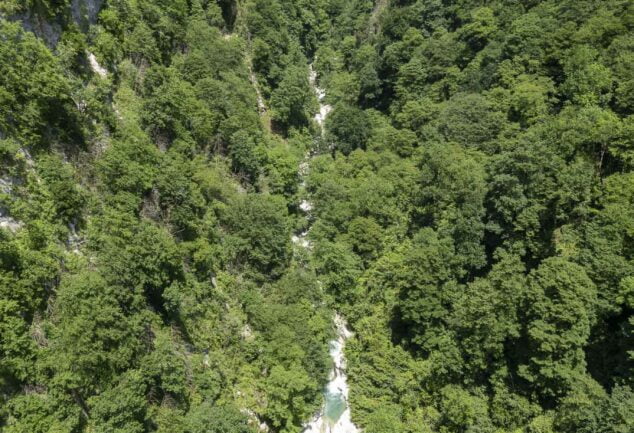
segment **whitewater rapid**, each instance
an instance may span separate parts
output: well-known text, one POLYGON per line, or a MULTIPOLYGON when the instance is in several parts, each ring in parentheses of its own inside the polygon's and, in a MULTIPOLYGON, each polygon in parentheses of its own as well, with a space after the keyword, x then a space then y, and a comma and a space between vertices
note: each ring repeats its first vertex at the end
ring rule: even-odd
MULTIPOLYGON (((330 373, 329 380, 324 391, 324 402, 319 412, 304 426, 303 433, 358 433, 359 429, 354 424, 351 419, 350 408, 348 402, 349 389, 347 381, 345 352, 344 354, 346 340, 353 335, 348 328, 345 319, 336 312, 333 320, 337 336, 329 342, 329 353, 333 362, 333 367, 330 373)), ((309 78, 319 102, 319 110, 314 119, 320 127, 322 136, 324 132, 324 123, 332 107, 325 103, 326 92, 316 84, 316 73, 311 64, 309 78)), ((310 151, 300 165, 299 174, 303 185, 305 185, 305 177, 308 173, 311 156, 310 151)), ((311 249, 311 244, 307 238, 308 230, 297 236, 293 236, 293 242, 300 247, 311 249)), ((300 209, 309 216, 313 207, 311 201, 305 200, 300 203, 300 209)))
POLYGON ((326 93, 324 89, 319 87, 317 84, 317 74, 313 67, 312 63, 309 68, 309 80, 312 87, 317 97, 319 104, 319 110, 315 116, 315 120, 319 126, 321 131, 322 135, 324 134, 324 125, 326 118, 331 111, 333 107, 325 102, 326 93))
POLYGON ((348 402, 349 388, 347 383, 346 362, 344 351, 346 340, 352 336, 343 317, 336 313, 334 319, 336 330, 336 339, 330 341, 330 355, 333 361, 333 367, 331 371, 329 381, 324 392, 324 403, 319 413, 305 426, 303 433, 358 433, 359 430, 352 421, 348 402))

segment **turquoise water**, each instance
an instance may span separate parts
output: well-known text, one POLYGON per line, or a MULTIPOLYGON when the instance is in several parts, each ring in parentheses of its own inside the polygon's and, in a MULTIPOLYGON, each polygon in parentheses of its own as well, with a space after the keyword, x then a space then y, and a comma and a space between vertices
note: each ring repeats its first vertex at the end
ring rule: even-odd
POLYGON ((341 416, 344 412, 346 408, 346 403, 341 393, 335 393, 325 392, 325 403, 324 414, 328 421, 334 424, 341 416))

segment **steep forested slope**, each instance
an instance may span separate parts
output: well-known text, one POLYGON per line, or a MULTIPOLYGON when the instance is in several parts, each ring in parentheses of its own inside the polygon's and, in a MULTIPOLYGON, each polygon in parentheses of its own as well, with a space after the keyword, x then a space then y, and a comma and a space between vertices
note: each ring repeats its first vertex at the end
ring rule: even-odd
POLYGON ((295 28, 296 5, 271 2, 106 1, 92 23, 77 21, 74 12, 95 2, 2 2, 5 20, 0 21, 1 192, 0 269, 0 429, 4 432, 159 432, 252 431, 264 422, 279 431, 297 431, 321 404, 321 388, 329 369, 327 341, 332 334, 331 312, 315 276, 301 257, 295 260, 290 234, 304 223, 298 212, 298 165, 317 131, 309 120, 317 102, 308 85, 308 65, 302 39, 316 36, 295 28), (269 132, 271 117, 276 133, 269 132), (39 36, 24 30, 19 21, 39 36))
POLYGON ((438 431, 617 432, 634 430, 632 276, 633 143, 634 5, 628 1, 429 1, 349 2, 340 11, 329 39, 316 51, 316 65, 334 108, 327 122, 326 148, 332 151, 313 163, 308 187, 315 200, 316 223, 311 233, 315 248, 315 265, 328 291, 336 297, 357 332, 349 354, 353 418, 369 433, 438 431))
POLYGON ((352 420, 367 433, 480 432, 631 432, 634 428, 634 7, 631 1, 255 0, 6 0, 0 2, 0 408, 0 432, 184 433, 273 431, 298 433, 318 408, 330 365, 327 340, 333 336, 332 311, 343 312, 355 334, 347 343, 352 420), (323 134, 312 119, 319 105, 308 78, 311 62, 332 107, 323 134), (310 251, 294 246, 290 237, 309 228, 310 251), (313 153, 304 186, 298 169, 308 151, 313 153), (299 206, 307 198, 314 208, 307 216, 299 206))

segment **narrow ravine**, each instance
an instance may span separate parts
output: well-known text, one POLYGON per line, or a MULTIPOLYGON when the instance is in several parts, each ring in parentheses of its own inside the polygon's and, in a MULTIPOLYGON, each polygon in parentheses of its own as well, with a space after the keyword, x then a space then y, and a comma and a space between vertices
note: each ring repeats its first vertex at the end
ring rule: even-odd
MULTIPOLYGON (((347 383, 346 362, 344 350, 346 341, 352 334, 347 327, 345 319, 336 312, 333 320, 337 337, 329 342, 330 348, 329 352, 333 362, 333 367, 330 373, 329 380, 324 390, 324 402, 319 412, 304 427, 303 433, 356 433, 360 430, 352 423, 348 401, 349 388, 347 383)), ((317 86, 316 73, 311 64, 309 79, 312 87, 317 96, 319 103, 319 110, 315 117, 315 121, 319 126, 323 137, 324 131, 324 123, 332 107, 325 102, 325 90, 317 86)), ((310 161, 314 153, 309 151, 306 155, 304 161, 300 164, 299 173, 302 188, 305 187, 305 178, 308 174, 310 169, 310 161)), ((293 237, 293 243, 299 247, 310 250, 312 246, 307 238, 308 229, 300 234, 293 237)), ((314 205, 308 200, 303 200, 300 204, 300 208, 309 218, 314 205)))
POLYGON ((352 421, 348 400, 349 390, 346 372, 346 361, 344 352, 346 340, 353 335, 348 329, 344 318, 335 312, 334 321, 336 332, 336 339, 330 341, 330 355, 333 361, 333 367, 331 371, 329 381, 324 391, 324 404, 319 412, 304 428, 303 433, 356 433, 360 431, 352 421))

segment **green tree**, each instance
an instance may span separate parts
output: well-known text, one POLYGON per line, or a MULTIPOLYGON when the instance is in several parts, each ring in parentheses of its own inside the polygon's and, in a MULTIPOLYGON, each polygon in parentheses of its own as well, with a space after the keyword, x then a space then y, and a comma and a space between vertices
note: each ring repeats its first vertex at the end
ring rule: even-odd
POLYGON ((487 190, 484 170, 477 160, 458 147, 435 145, 429 145, 420 152, 420 183, 415 199, 416 211, 414 221, 418 227, 432 226, 443 236, 451 236, 457 254, 456 258, 464 267, 476 269, 484 265, 485 259, 482 243, 484 236, 484 218, 485 214, 484 201, 487 190))
POLYGON ((18 23, 10 23, 3 19, 0 23, 0 34, 5 42, 0 48, 0 107, 0 126, 4 132, 12 135, 29 145, 48 147, 46 142, 54 137, 81 145, 83 141, 77 109, 71 98, 71 83, 64 74, 57 60, 41 41, 29 32, 25 32, 18 23))
POLYGON ((479 278, 469 284, 454 305, 450 326, 455 330, 469 373, 476 384, 484 377, 492 381, 496 380, 496 371, 506 370, 509 351, 517 344, 520 336, 522 300, 526 291, 525 284, 524 267, 519 257, 508 253, 502 253, 485 278, 479 278))
POLYGON ((216 406, 207 402, 194 406, 187 415, 184 430, 185 433, 252 433, 253 429, 249 424, 245 416, 235 407, 231 405, 221 406, 216 406))
POLYGON ((142 433, 146 431, 147 402, 145 396, 146 385, 139 371, 128 371, 118 380, 115 386, 89 399, 90 411, 90 417, 89 428, 98 433, 142 433))
POLYGON ((309 124, 309 120, 315 109, 315 96, 310 87, 308 80, 308 73, 306 68, 291 66, 285 71, 278 87, 271 93, 271 107, 273 111, 273 119, 280 127, 283 131, 287 131, 292 127, 298 128, 309 124))
POLYGON ((286 204, 281 196, 251 194, 242 196, 230 204, 223 219, 227 226, 229 234, 225 241, 232 263, 240 269, 252 269, 264 276, 272 277, 280 275, 290 256, 290 227, 288 223, 286 204))
POLYGON ((445 322, 448 317, 449 309, 453 301, 455 287, 453 276, 452 262, 454 253, 453 246, 450 240, 441 237, 429 227, 419 231, 405 250, 401 251, 403 255, 399 262, 394 264, 399 267, 393 270, 392 279, 388 273, 381 278, 389 278, 389 284, 398 290, 400 300, 398 306, 399 319, 407 326, 406 338, 425 352, 429 352, 438 347, 445 333, 445 322))
POLYGON ((50 384, 72 396, 85 410, 87 397, 122 373, 143 350, 142 334, 144 329, 143 317, 139 314, 131 314, 130 310, 135 304, 124 303, 128 297, 124 289, 108 286, 102 277, 94 272, 87 271, 79 274, 65 277, 60 285, 55 305, 55 314, 49 336, 49 344, 45 351, 44 357, 47 370, 53 375, 50 384))
POLYGON ((529 288, 526 295, 526 303, 524 307, 529 354, 528 364, 520 366, 519 372, 539 393, 543 399, 552 401, 562 397, 575 386, 578 377, 584 375, 585 361, 583 347, 587 344, 591 327, 595 321, 596 287, 587 276, 583 268, 558 257, 553 257, 543 261, 539 267, 530 273, 528 278, 529 288))
POLYGON ((56 209, 56 216, 64 223, 78 222, 86 202, 86 194, 79 187, 76 182, 75 174, 69 164, 65 164, 55 156, 47 156, 38 162, 38 169, 47 185, 56 209))
POLYGON ((611 98, 611 93, 613 85, 613 79, 610 69, 596 61, 597 54, 595 50, 587 46, 577 46, 568 58, 564 68, 566 79, 562 87, 567 97, 572 101, 581 105, 606 104, 611 98))
POLYGON ((311 400, 317 387, 315 382, 301 369, 295 366, 286 369, 280 366, 274 366, 265 382, 265 390, 269 396, 264 414, 274 427, 285 433, 299 432, 303 423, 312 412, 311 400))
POLYGON ((369 136, 369 119, 366 113, 362 110, 353 106, 343 103, 339 103, 334 108, 327 118, 325 126, 327 135, 326 139, 332 149, 339 151, 346 155, 358 148, 365 149, 369 136))
POLYGON ((441 397, 440 401, 441 409, 441 424, 440 431, 448 431, 465 432, 470 431, 493 432, 494 430, 491 422, 488 416, 486 401, 480 396, 471 394, 467 391, 457 386, 447 386, 441 390, 441 397))
POLYGON ((448 141, 455 142, 464 146, 490 151, 491 142, 495 139, 502 129, 505 123, 504 115, 484 96, 477 94, 457 94, 447 103, 441 115, 440 130, 448 141))

